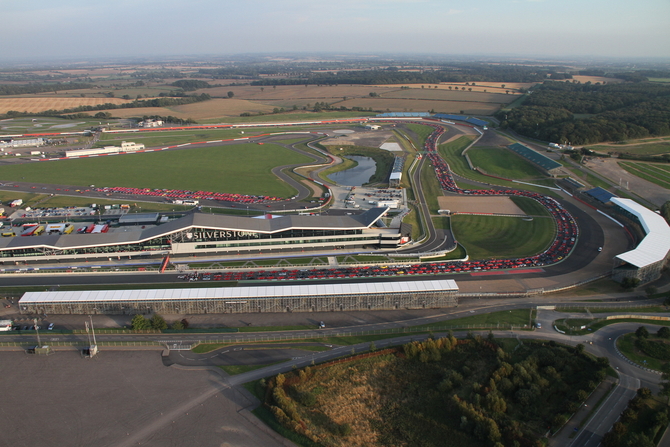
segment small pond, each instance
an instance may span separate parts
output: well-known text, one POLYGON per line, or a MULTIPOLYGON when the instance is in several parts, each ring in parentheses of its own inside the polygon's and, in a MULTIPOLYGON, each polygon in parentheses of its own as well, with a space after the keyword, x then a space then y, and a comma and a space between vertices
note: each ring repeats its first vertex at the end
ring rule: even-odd
POLYGON ((346 157, 358 163, 358 165, 352 168, 328 175, 329 178, 341 185, 348 186, 361 186, 369 181, 371 177, 375 174, 376 166, 374 159, 362 156, 350 156, 346 157))

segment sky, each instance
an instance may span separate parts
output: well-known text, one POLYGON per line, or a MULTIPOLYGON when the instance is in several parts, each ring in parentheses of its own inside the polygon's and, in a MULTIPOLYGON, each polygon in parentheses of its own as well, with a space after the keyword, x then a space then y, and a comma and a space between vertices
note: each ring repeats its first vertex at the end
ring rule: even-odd
POLYGON ((556 58, 577 56, 599 58, 670 58, 670 0, 457 0, 152 0, 32 0, 28 1, 0 0, 3 28, 0 34, 0 61, 71 58, 140 57, 182 55, 224 55, 244 53, 402 53, 460 55, 490 55, 556 58))

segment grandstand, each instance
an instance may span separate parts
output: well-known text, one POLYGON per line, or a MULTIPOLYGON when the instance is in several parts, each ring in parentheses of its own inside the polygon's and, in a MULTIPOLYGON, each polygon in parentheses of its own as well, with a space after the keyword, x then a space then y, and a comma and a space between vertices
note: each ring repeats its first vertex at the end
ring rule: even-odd
POLYGON ((394 160, 394 164, 389 179, 389 187, 399 187, 402 179, 402 172, 404 164, 404 157, 400 157, 396 156, 394 160))
POLYGON ((563 177, 565 178, 560 178, 556 180, 556 184, 560 187, 564 189, 569 192, 575 193, 578 192, 582 193, 585 187, 585 185, 579 181, 571 177, 563 177))
POLYGON ((464 115, 444 114, 435 114, 431 117, 442 120, 459 121, 467 122, 467 123, 482 127, 489 125, 487 122, 476 118, 470 117, 464 115))
POLYGON ((389 112, 387 113, 383 113, 375 116, 378 118, 397 118, 426 117, 430 116, 430 114, 426 112, 389 112))
POLYGON ((425 280, 421 281, 345 283, 306 285, 283 285, 213 288, 163 289, 42 292, 26 292, 18 303, 22 314, 146 314, 150 313, 171 314, 235 313, 266 312, 309 312, 435 308, 456 306, 458 287, 454 280, 425 280))
POLYGON ((604 204, 611 202, 611 198, 617 198, 618 196, 600 187, 596 187, 592 189, 584 192, 584 193, 590 196, 600 202, 604 204))
POLYGON ((559 170, 562 166, 561 164, 519 143, 515 143, 506 147, 526 159, 545 172, 547 175, 556 176, 559 170))
POLYGON ((615 281, 622 282, 625 277, 635 278, 644 283, 652 281, 659 277, 663 268, 667 261, 670 253, 670 228, 664 218, 632 200, 613 197, 611 201, 615 207, 615 211, 640 225, 646 235, 635 249, 615 256, 612 277, 615 281))

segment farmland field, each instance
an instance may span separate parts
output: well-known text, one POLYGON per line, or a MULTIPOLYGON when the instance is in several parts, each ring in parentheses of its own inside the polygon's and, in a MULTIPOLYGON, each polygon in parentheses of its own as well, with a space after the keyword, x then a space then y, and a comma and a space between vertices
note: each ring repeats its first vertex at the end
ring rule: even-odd
POLYGON ((474 100, 472 102, 460 101, 423 100, 403 99, 387 99, 383 97, 379 98, 368 98, 348 99, 337 104, 348 108, 359 107, 367 109, 386 111, 405 112, 426 112, 434 109, 436 113, 461 113, 473 115, 491 115, 499 109, 500 104, 481 102, 474 100))
POLYGON ((234 98, 238 98, 252 100, 256 102, 263 102, 266 100, 275 101, 279 100, 286 101, 297 99, 306 99, 311 103, 324 101, 330 103, 336 100, 342 100, 343 97, 368 97, 370 92, 374 92, 381 93, 386 91, 399 90, 400 86, 377 86, 357 85, 323 86, 310 85, 306 87, 303 85, 292 85, 288 86, 277 86, 274 88, 271 86, 230 86, 201 89, 196 91, 197 94, 206 93, 214 97, 226 97, 228 91, 234 92, 234 98))
POLYGON ((441 101, 460 101, 469 102, 473 101, 485 103, 494 103, 497 105, 511 102, 515 97, 510 95, 495 93, 472 92, 462 91, 453 91, 442 89, 405 89, 381 94, 382 98, 430 100, 441 101))
POLYGON ((159 189, 179 189, 287 197, 296 194, 294 190, 271 174, 271 169, 281 165, 307 162, 311 159, 278 145, 239 144, 226 146, 123 155, 59 161, 55 162, 0 166, 0 178, 7 181, 20 181, 72 185, 120 186, 159 189))
POLYGON ((465 87, 467 91, 471 87, 473 92, 477 92, 500 93, 505 94, 506 91, 510 91, 510 95, 515 94, 514 90, 521 88, 529 89, 537 83, 519 83, 509 82, 505 83, 483 82, 469 83, 469 86, 464 82, 456 82, 450 83, 446 82, 438 84, 404 84, 403 86, 409 87, 413 89, 421 89, 422 85, 427 90, 455 90, 458 86, 459 90, 465 87))
POLYGON ((120 98, 89 98, 45 97, 4 97, 0 99, 0 114, 4 114, 10 111, 36 113, 48 110, 60 110, 82 106, 93 106, 106 103, 119 104, 131 102, 120 98))
POLYGON ((272 112, 273 107, 255 102, 238 99, 214 99, 190 104, 169 107, 155 108, 138 108, 120 109, 108 110, 115 117, 127 118, 130 117, 141 117, 145 115, 155 115, 166 116, 171 115, 178 118, 185 119, 191 118, 195 120, 210 119, 229 116, 238 116, 242 113, 246 112, 251 113, 257 113, 261 112, 266 113, 272 112))
POLYGON ((509 179, 522 179, 545 178, 547 177, 542 173, 529 162, 509 150, 500 148, 488 148, 478 147, 471 149, 467 152, 474 166, 483 169, 487 174, 498 176, 509 179))
POLYGON ((530 222, 514 217, 500 217, 465 215, 452 216, 452 225, 455 238, 465 247, 471 259, 479 260, 502 256, 509 257, 518 257, 531 256, 541 252, 548 248, 555 235, 555 225, 553 219, 536 217, 530 222))

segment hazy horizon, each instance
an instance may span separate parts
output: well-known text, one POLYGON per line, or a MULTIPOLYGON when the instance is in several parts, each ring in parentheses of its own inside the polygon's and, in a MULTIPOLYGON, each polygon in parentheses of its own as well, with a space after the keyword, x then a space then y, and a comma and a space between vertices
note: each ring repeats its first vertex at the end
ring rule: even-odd
POLYGON ((84 2, 80 0, 63 0, 56 2, 39 0, 30 2, 6 2, 3 6, 4 45, 0 51, 2 61, 77 59, 131 58, 183 56, 217 56, 245 53, 257 54, 284 53, 410 54, 555 59, 575 58, 616 59, 670 59, 670 28, 667 24, 670 13, 670 3, 666 0, 641 0, 633 4, 619 0, 566 1, 559 3, 541 0, 483 0, 470 4, 448 0, 341 0, 337 3, 314 0, 251 0, 240 2, 206 0, 149 2, 145 1, 84 2))

